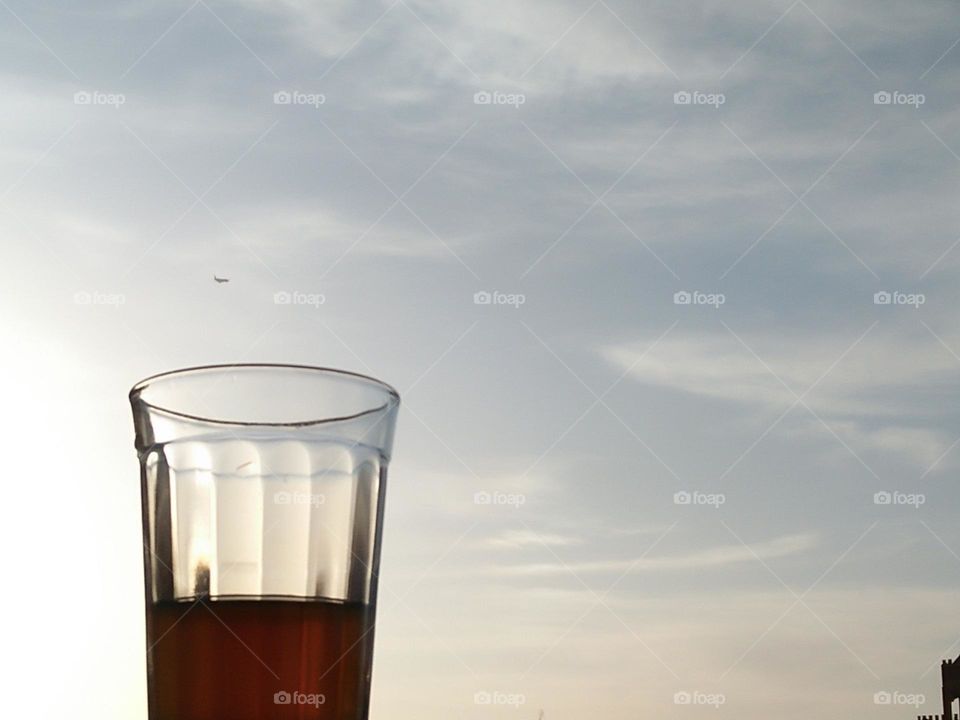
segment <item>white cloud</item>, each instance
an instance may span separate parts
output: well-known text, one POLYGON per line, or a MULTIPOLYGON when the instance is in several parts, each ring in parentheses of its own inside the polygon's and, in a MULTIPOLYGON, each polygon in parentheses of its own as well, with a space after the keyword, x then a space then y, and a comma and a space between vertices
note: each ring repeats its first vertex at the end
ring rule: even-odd
POLYGON ((501 566, 488 568, 487 572, 497 575, 526 577, 531 576, 562 575, 572 572, 578 574, 689 570, 722 567, 765 560, 803 554, 817 546, 817 537, 812 534, 797 534, 783 536, 748 546, 740 544, 725 545, 700 551, 684 554, 608 560, 595 560, 564 563, 547 563, 501 566))
POLYGON ((540 533, 527 529, 512 530, 508 529, 481 541, 481 546, 496 548, 509 548, 516 549, 528 547, 561 546, 579 545, 583 542, 577 537, 552 533, 540 533))
MULTIPOLYGON (((935 380, 948 378, 958 363, 930 334, 908 334, 899 328, 886 332, 874 330, 846 355, 858 335, 845 338, 808 337, 784 345, 777 335, 741 336, 759 359, 730 333, 708 333, 665 338, 647 353, 647 345, 609 345, 599 351, 603 357, 634 380, 649 385, 728 402, 775 417, 796 403, 797 396, 854 446, 894 452, 928 466, 945 451, 953 439, 943 429, 908 425, 903 420, 914 401, 912 392, 935 380)), ((801 425, 817 434, 824 430, 818 419, 801 425)), ((807 413, 801 404, 797 406, 798 413, 807 413)))
MULTIPOLYGON (((534 1, 517 4, 506 0, 470 1, 456 4, 455 9, 417 3, 386 3, 358 18, 353 4, 340 2, 333 9, 300 0, 283 0, 279 3, 251 0, 246 2, 285 20, 288 34, 301 43, 306 51, 349 62, 347 52, 360 54, 377 44, 377 36, 390 31, 392 66, 417 65, 436 76, 457 77, 466 82, 474 82, 462 61, 484 82, 516 84, 523 74, 538 64, 520 84, 527 89, 559 88, 646 77, 672 77, 667 68, 601 4, 591 9, 578 23, 586 8, 574 3, 534 1), (359 43, 367 43, 367 48, 359 48, 359 43)), ((658 39, 649 26, 632 30, 649 45, 654 46, 658 39)))
POLYGON ((288 204, 272 204, 268 207, 261 205, 250 208, 245 212, 246 218, 237 224, 246 242, 254 246, 278 247, 325 248, 331 257, 339 257, 341 253, 430 259, 457 261, 443 243, 455 248, 458 253, 465 250, 462 240, 445 237, 442 242, 417 223, 402 206, 396 207, 371 230, 372 221, 360 222, 346 218, 335 210, 288 204))

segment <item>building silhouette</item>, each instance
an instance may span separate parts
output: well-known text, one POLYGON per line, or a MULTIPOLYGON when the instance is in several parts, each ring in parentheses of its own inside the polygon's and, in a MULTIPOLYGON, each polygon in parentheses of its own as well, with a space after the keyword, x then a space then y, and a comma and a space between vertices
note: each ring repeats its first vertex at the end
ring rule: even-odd
POLYGON ((960 716, 952 710, 954 701, 960 702, 960 657, 954 660, 943 660, 941 664, 942 696, 943 711, 940 715, 919 715, 917 720, 959 720, 960 716))

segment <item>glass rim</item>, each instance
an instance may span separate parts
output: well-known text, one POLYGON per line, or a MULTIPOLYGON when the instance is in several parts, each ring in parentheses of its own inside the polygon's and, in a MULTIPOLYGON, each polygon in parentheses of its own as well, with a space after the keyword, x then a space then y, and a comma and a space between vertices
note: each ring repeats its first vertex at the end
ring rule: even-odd
POLYGON ((249 362, 212 364, 186 367, 154 374, 143 379, 134 384, 127 395, 131 403, 135 401, 152 410, 179 418, 216 425, 255 427, 300 427, 330 424, 352 420, 379 413, 398 407, 400 403, 400 394, 393 386, 372 376, 352 371, 322 366, 282 363, 249 362), (331 376, 362 381, 383 392, 387 400, 381 404, 350 414, 295 421, 254 421, 225 419, 192 414, 159 405, 144 398, 143 392, 158 381, 184 377, 208 371, 252 370, 254 369, 271 369, 284 371, 297 370, 324 376, 331 376))

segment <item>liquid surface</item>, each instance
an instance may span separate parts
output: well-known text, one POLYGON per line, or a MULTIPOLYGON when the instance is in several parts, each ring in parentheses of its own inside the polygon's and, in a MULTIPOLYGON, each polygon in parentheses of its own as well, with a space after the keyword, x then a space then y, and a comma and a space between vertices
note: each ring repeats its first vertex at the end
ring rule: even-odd
POLYGON ((149 667, 150 720, 366 720, 373 641, 373 612, 367 604, 319 601, 245 600, 202 600, 198 602, 163 602, 147 605, 149 667))

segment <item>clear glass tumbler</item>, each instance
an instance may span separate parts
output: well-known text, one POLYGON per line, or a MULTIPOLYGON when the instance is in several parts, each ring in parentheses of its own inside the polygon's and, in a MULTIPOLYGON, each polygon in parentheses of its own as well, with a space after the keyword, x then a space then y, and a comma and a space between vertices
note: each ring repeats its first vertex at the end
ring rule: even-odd
POLYGON ((138 383, 130 392, 141 472, 150 720, 362 720, 367 719, 385 483, 400 395, 386 383, 358 374, 308 366, 246 364, 191 368, 157 375, 138 383))

